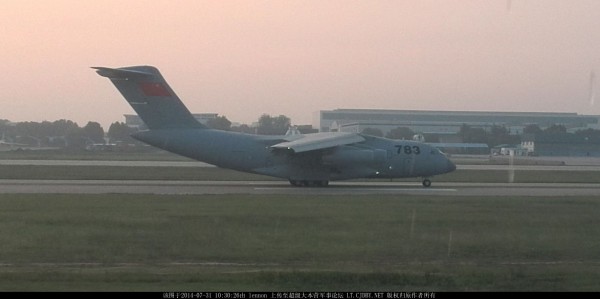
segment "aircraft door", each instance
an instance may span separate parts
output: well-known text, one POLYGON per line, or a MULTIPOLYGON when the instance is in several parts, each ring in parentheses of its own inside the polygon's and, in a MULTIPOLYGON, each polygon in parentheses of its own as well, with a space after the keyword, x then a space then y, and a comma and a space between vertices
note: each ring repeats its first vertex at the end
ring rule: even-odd
POLYGON ((403 162, 403 171, 404 175, 408 176, 412 176, 414 172, 414 170, 415 160, 411 158, 405 158, 403 162))

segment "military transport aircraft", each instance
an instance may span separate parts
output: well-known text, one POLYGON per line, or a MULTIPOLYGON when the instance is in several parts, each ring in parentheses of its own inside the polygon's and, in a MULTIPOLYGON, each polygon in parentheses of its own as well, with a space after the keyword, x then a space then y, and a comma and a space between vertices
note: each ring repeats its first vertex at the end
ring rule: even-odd
POLYGON ((456 167, 447 157, 436 148, 421 142, 405 140, 393 140, 355 133, 341 132, 325 132, 309 134, 296 134, 280 136, 267 136, 247 134, 211 129, 198 122, 184 105, 164 79, 157 68, 150 66, 133 66, 120 68, 94 67, 99 75, 109 78, 147 126, 148 130, 134 133, 132 137, 153 146, 184 156, 224 168, 288 179, 293 186, 327 186, 329 181, 362 178, 397 178, 422 177, 422 185, 428 188, 431 184, 429 177, 454 171, 456 167))

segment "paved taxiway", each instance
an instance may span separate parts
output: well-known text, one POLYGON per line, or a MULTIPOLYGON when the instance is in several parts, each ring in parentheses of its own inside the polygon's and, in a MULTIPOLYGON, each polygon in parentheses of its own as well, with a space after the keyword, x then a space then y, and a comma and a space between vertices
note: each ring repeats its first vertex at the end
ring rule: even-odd
MULTIPOLYGON (((197 161, 113 161, 91 160, 6 160, 0 159, 0 165, 17 166, 31 165, 42 166, 83 166, 92 167, 97 166, 120 167, 216 167, 213 165, 197 161)), ((600 159, 586 159, 590 164, 554 165, 492 165, 482 164, 478 165, 474 164, 461 165, 457 165, 457 170, 525 170, 548 171, 600 171, 600 159)))
POLYGON ((332 182, 329 187, 311 188, 290 186, 288 182, 282 181, 120 181, 95 180, 0 180, 0 194, 31 194, 38 193, 42 194, 59 193, 86 194, 194 194, 198 195, 215 194, 274 194, 297 195, 355 195, 359 194, 380 195, 415 195, 438 196, 544 196, 548 197, 561 196, 598 196, 600 192, 600 184, 577 184, 505 183, 436 183, 430 188, 424 188, 417 182, 412 183, 402 182, 332 182))
MULTIPOLYGON (((582 184, 496 183, 443 183, 433 181, 432 188, 423 188, 417 180, 411 183, 403 182, 332 182, 328 188, 312 188, 292 187, 285 181, 141 181, 73 180, 0 180, 0 194, 17 193, 58 193, 103 194, 117 193, 132 194, 280 194, 315 195, 392 194, 398 195, 459 196, 598 196, 600 192, 600 184, 582 184)), ((91 166, 167 167, 214 167, 205 163, 193 161, 94 161, 44 160, 0 160, 0 165, 91 166)), ((458 165, 458 170, 508 170, 575 171, 600 171, 600 159, 583 158, 579 159, 572 158, 563 165, 458 165)))

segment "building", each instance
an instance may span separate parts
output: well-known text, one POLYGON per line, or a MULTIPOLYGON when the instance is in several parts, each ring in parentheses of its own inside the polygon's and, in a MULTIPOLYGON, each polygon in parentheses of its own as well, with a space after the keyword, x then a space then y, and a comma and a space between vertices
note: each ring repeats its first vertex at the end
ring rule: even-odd
POLYGON ((522 134, 524 126, 535 124, 543 129, 555 124, 563 125, 570 131, 589 128, 596 129, 600 128, 599 122, 600 116, 579 115, 575 113, 514 112, 448 111, 397 110, 352 109, 319 110, 313 117, 313 127, 318 128, 320 132, 336 131, 361 132, 366 126, 379 129, 385 134, 395 127, 407 127, 416 133, 427 134, 453 135, 459 132, 462 125, 467 125, 473 127, 480 127, 488 131, 494 126, 504 126, 513 134, 517 135, 522 134))
POLYGON ((544 156, 572 156, 595 157, 600 157, 600 138, 587 137, 575 134, 525 134, 522 139, 521 147, 527 150, 527 155, 544 156))

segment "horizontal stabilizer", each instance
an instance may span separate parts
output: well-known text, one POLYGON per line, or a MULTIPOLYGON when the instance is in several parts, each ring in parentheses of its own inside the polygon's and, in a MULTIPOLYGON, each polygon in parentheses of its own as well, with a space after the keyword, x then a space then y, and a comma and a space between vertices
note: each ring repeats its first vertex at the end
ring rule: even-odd
POLYGON ((302 135, 305 137, 292 141, 284 142, 271 146, 271 148, 292 150, 296 153, 311 151, 335 147, 341 145, 345 145, 357 143, 365 141, 365 138, 355 133, 339 132, 325 132, 323 133, 318 133, 302 135))

